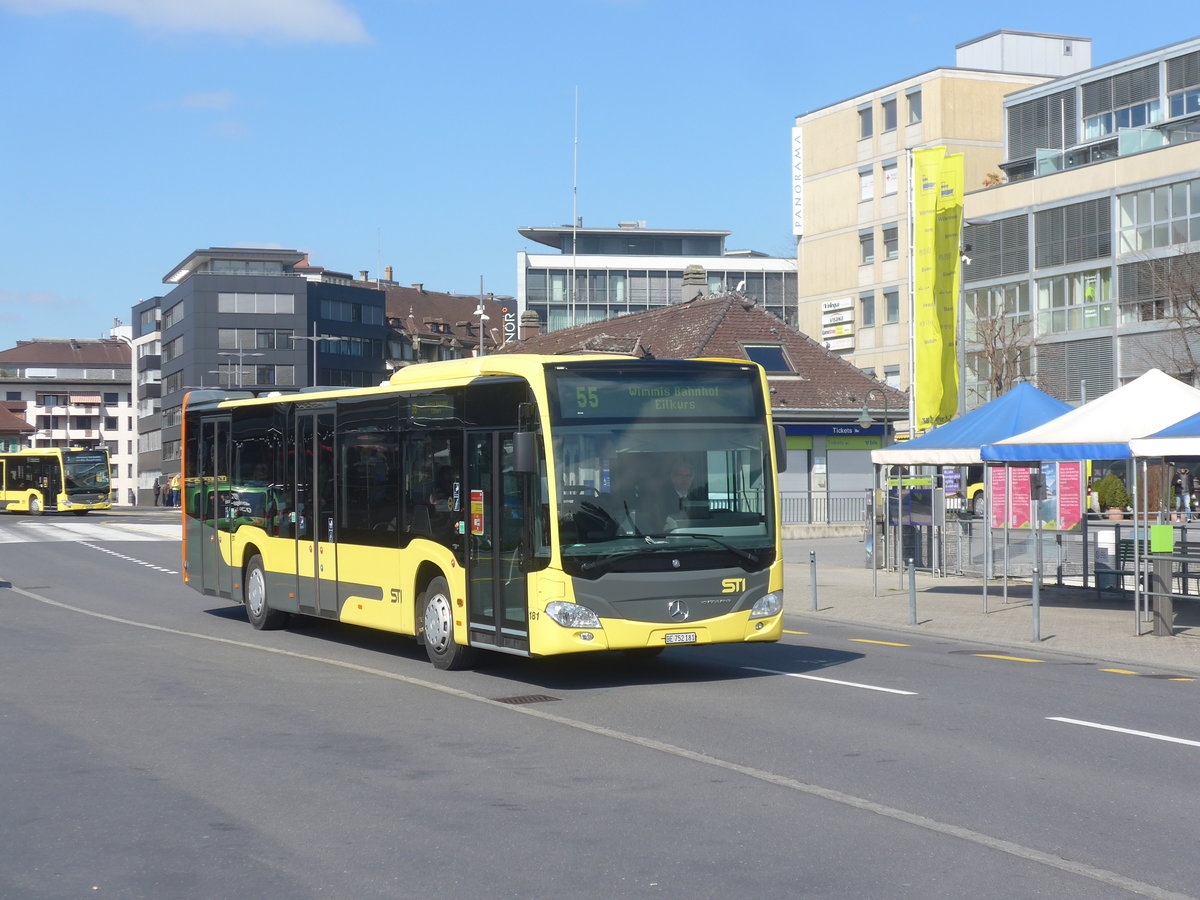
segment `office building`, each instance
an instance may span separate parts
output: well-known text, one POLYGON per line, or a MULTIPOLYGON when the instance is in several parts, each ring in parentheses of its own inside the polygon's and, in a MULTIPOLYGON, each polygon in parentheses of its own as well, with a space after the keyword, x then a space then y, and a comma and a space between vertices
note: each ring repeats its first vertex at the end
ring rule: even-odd
POLYGON ((517 252, 517 314, 535 312, 545 332, 643 311, 681 301, 684 269, 698 264, 704 271, 704 279, 691 296, 737 291, 790 324, 795 324, 796 274, 795 259, 775 257, 754 250, 725 250, 728 231, 652 229, 643 222, 621 222, 616 228, 556 226, 520 228, 519 233, 526 239, 553 248, 554 252, 541 253, 517 252))
POLYGON ((964 268, 965 358, 964 400, 967 409, 988 401, 1006 386, 1005 359, 1017 359, 1014 377, 1031 380, 1040 388, 1072 404, 1094 398, 1156 367, 1193 384, 1200 383, 1200 140, 1200 38, 1194 38, 1017 91, 1002 102, 1006 129, 1001 183, 966 195, 964 243, 972 263, 964 268))

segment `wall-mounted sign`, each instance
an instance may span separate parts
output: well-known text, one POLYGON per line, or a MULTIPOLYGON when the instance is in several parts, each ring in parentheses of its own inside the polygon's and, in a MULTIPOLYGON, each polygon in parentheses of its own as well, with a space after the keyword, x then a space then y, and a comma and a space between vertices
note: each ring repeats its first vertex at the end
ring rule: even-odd
POLYGON ((825 348, 832 351, 850 350, 854 348, 854 337, 840 337, 823 341, 825 348))
POLYGON ((822 313, 853 308, 854 302, 852 296, 823 301, 821 307, 822 313))
POLYGON ((852 310, 832 313, 826 313, 822 315, 822 325, 828 326, 842 323, 853 322, 854 314, 852 310))
POLYGON ((828 338, 848 336, 852 336, 854 332, 853 324, 841 324, 839 325, 829 325, 822 328, 822 338, 828 338))

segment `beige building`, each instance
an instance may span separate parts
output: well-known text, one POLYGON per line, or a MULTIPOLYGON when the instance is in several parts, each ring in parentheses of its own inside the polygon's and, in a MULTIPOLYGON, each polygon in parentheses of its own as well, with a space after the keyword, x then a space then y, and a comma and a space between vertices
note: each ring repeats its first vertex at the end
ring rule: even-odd
POLYGON ((1090 66, 1090 40, 1082 38, 1000 31, 956 47, 956 66, 937 68, 796 117, 793 133, 793 231, 798 241, 797 256, 799 276, 798 324, 801 331, 823 341, 827 347, 894 387, 907 390, 909 379, 909 150, 937 146, 964 155, 967 189, 1001 176, 1001 163, 1005 158, 1003 106, 1006 95, 1090 66))

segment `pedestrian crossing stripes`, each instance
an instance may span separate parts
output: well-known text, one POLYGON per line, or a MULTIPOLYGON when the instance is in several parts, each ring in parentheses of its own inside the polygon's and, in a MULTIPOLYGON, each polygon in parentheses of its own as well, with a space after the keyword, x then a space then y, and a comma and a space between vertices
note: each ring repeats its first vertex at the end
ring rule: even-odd
POLYGON ((84 541, 113 542, 178 541, 181 536, 181 528, 177 524, 88 522, 56 520, 18 520, 0 524, 0 543, 63 542, 79 542, 84 541))

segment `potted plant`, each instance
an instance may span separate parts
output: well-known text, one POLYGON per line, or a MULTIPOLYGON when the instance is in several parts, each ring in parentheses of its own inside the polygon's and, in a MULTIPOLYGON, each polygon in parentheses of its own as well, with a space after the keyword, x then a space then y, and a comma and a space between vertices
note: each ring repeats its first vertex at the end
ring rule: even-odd
POLYGON ((1110 472, 1095 485, 1099 508, 1111 519, 1124 518, 1125 510, 1130 505, 1130 499, 1123 481, 1118 475, 1110 472))

